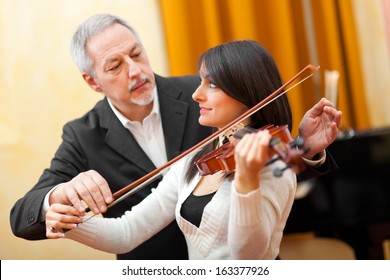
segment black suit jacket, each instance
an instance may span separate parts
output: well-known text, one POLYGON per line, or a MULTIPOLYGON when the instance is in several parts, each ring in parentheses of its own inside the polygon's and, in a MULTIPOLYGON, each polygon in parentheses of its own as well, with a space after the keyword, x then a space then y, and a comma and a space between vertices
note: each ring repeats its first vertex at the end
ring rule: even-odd
MULTIPOLYGON (((93 169, 100 173, 107 181, 113 193, 152 171, 156 168, 140 147, 132 135, 119 121, 112 111, 106 99, 97 103, 95 107, 81 118, 77 119, 66 124, 63 129, 62 142, 51 162, 50 167, 44 171, 37 184, 22 198, 16 202, 11 211, 10 221, 13 232, 16 236, 30 240, 45 239, 44 217, 41 216, 41 206, 45 196, 50 189, 60 183, 69 181, 81 172, 93 169)), ((197 120, 199 116, 199 107, 196 102, 192 100, 192 95, 199 84, 199 78, 195 76, 188 76, 164 78, 156 75, 156 81, 167 154, 169 160, 173 158, 202 140, 211 133, 211 129, 200 126, 197 120)), ((164 230, 128 254, 116 256, 120 259, 187 259, 187 251, 185 241, 175 221, 164 230)), ((109 217, 117 217, 138 203, 149 194, 151 189, 157 185, 158 180, 110 209, 104 216, 109 217)))
MULTIPOLYGON (((41 208, 44 198, 50 189, 60 183, 69 181, 81 172, 93 169, 100 173, 107 181, 111 188, 113 193, 152 171, 156 168, 140 147, 132 135, 120 122, 112 111, 106 98, 96 104, 94 108, 82 117, 66 124, 63 129, 63 140, 54 157, 49 168, 45 169, 38 182, 25 196, 17 201, 11 210, 10 219, 12 231, 16 236, 30 240, 46 239, 44 219, 41 215, 41 208)), ((198 122, 199 110, 197 103, 192 100, 192 94, 200 83, 197 76, 188 76, 164 78, 156 75, 157 88, 168 160, 200 142, 210 134, 212 129, 200 126, 198 122)), ((174 222, 165 229, 129 253, 116 256, 120 259, 187 259, 187 248, 183 235, 174 222)), ((111 208, 104 217, 118 217, 145 198, 157 184, 158 180, 111 208)), ((324 174, 336 166, 329 154, 326 163, 318 170, 310 168, 300 175, 306 178, 324 174)))

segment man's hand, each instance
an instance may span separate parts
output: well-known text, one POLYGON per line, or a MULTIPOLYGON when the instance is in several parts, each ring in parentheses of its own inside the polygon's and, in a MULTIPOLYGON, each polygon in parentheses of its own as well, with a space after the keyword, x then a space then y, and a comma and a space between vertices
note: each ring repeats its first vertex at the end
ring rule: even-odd
POLYGON ((341 122, 342 112, 337 110, 332 102, 323 97, 319 102, 306 112, 298 128, 300 137, 304 138, 304 147, 310 149, 308 153, 304 155, 305 158, 312 159, 317 154, 321 152, 325 149, 336 139, 341 122))
POLYGON ((93 170, 89 170, 89 171, 81 173, 68 182, 59 184, 54 191, 50 194, 49 203, 51 205, 55 203, 67 205, 71 205, 81 213, 85 212, 85 207, 82 202, 83 201, 93 212, 95 214, 103 213, 107 211, 107 205, 113 201, 113 197, 110 189, 105 179, 100 174, 93 170))

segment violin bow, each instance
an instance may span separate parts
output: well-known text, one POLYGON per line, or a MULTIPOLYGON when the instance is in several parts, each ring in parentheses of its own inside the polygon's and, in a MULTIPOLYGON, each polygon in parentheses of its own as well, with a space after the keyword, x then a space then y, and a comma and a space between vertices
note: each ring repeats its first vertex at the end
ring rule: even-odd
MULTIPOLYGON (((236 125, 246 118, 252 115, 256 112, 286 93, 306 80, 315 74, 315 73, 320 67, 309 64, 279 88, 243 114, 206 138, 200 142, 158 168, 119 190, 113 194, 115 200, 107 206, 109 208, 115 205, 129 196, 151 183, 164 173, 164 171, 174 163, 196 150, 203 147, 214 140, 232 127, 236 125), (311 71, 308 75, 292 86, 288 88, 286 88, 307 71, 311 71)), ((89 211, 87 207, 87 212, 89 211)))

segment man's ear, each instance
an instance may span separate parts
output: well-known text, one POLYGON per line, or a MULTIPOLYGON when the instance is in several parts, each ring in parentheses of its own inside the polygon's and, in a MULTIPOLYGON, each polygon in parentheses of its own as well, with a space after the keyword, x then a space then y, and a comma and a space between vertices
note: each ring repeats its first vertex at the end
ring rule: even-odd
POLYGON ((83 78, 86 82, 94 91, 98 92, 102 92, 102 88, 100 86, 95 80, 92 76, 84 72, 82 75, 83 78))

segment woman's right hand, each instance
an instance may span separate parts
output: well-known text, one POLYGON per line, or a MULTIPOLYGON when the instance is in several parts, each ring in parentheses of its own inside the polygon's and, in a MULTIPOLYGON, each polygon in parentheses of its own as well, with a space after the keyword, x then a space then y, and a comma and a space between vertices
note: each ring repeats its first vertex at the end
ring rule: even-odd
POLYGON ((81 212, 77 210, 72 206, 62 204, 54 203, 50 207, 46 214, 46 234, 47 238, 52 239, 64 238, 64 233, 63 229, 71 230, 72 229, 77 228, 78 224, 83 222, 82 216, 85 215, 85 212, 81 212))
POLYGON ((264 168, 269 157, 269 144, 271 137, 271 135, 268 130, 259 130, 258 132, 246 134, 237 144, 235 148, 235 156, 236 170, 234 179, 235 179, 236 190, 240 193, 248 193, 260 187, 260 172, 262 168, 264 168))

